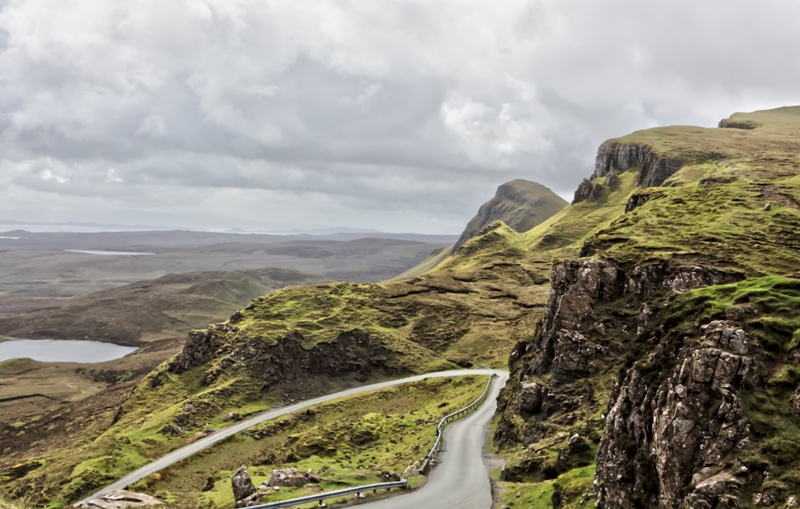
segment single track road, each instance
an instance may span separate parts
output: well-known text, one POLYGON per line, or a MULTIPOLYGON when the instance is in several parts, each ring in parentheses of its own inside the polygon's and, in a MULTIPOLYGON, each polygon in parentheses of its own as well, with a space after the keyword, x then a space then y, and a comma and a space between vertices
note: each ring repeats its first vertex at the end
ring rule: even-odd
MULTIPOLYGON (((507 371, 488 369, 470 369, 468 370, 454 370, 430 373, 363 386, 334 393, 265 412, 225 428, 220 429, 205 437, 172 452, 140 468, 101 490, 84 499, 85 500, 96 498, 110 490, 123 489, 145 477, 163 469, 257 424, 289 414, 316 405, 336 399, 431 378, 448 377, 498 375, 503 383, 508 377, 507 371)), ((495 401, 501 383, 495 382, 492 394, 488 395, 491 401, 483 405, 471 415, 451 426, 467 423, 473 423, 482 429, 494 413, 495 401)), ((471 453, 464 456, 472 463, 477 458, 479 465, 473 465, 474 468, 482 468, 481 454, 483 441, 475 452, 474 447, 476 438, 469 433, 468 443, 471 453)), ((461 443, 463 437, 459 434, 450 438, 446 431, 445 437, 451 448, 458 449, 456 445, 461 443)), ((464 487, 459 484, 453 486, 453 491, 459 491, 464 487)), ((444 505, 452 508, 469 506, 460 506, 444 505)), ((491 498, 488 487, 485 494, 491 498)), ((483 431, 480 431, 480 439, 483 440, 483 431)), ((432 509, 439 506, 424 506, 432 509)), ((488 477, 487 473, 485 481, 488 486, 488 477)), ((401 497, 404 501, 407 497, 401 497)))
POLYGON ((437 465, 430 473, 427 484, 418 490, 377 501, 357 505, 366 509, 406 509, 413 508, 436 509, 490 509, 493 503, 488 469, 483 458, 487 437, 488 426, 496 410, 496 400, 498 395, 508 378, 508 372, 499 372, 499 378, 495 379, 485 402, 471 414, 447 426, 444 433, 444 447, 438 456, 437 465))

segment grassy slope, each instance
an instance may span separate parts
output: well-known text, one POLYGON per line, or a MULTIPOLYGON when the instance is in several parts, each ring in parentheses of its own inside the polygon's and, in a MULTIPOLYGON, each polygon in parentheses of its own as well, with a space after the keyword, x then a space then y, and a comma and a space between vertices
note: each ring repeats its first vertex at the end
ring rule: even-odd
MULTIPOLYGON (((141 481, 135 487, 165 498, 182 500, 185 506, 192 507, 191 499, 197 504, 223 508, 233 506, 230 477, 237 466, 246 465, 256 485, 268 479, 271 471, 277 468, 295 467, 301 471, 322 471, 322 488, 329 490, 383 481, 381 472, 402 473, 404 469, 424 456, 433 444, 435 424, 445 414, 468 404, 479 396, 486 382, 486 377, 468 377, 460 379, 432 379, 320 405, 309 411, 264 423, 198 456, 141 481), (213 478, 213 488, 202 493, 209 477, 213 478)), ((310 488, 300 489, 282 488, 280 492, 272 494, 265 502, 296 497, 311 493, 310 488)), ((415 486, 424 481, 415 474, 409 481, 415 486)))
MULTIPOLYGON (((229 322, 229 332, 219 333, 217 350, 221 354, 190 370, 176 374, 163 365, 144 378, 126 400, 119 420, 113 424, 114 409, 94 419, 83 434, 59 449, 42 452, 35 450, 17 451, 1 460, 7 470, 0 483, 8 493, 29 495, 39 501, 72 501, 175 447, 196 438, 201 431, 226 425, 225 416, 231 412, 246 415, 269 408, 279 402, 329 392, 349 383, 364 383, 371 379, 450 368, 457 364, 503 366, 512 346, 530 332, 530 326, 541 314, 540 307, 549 293, 549 285, 526 266, 515 264, 477 264, 383 285, 340 283, 278 290, 256 299, 229 322), (377 370, 359 379, 345 371, 336 376, 302 374, 265 390, 263 356, 246 353, 254 346, 265 349, 289 344, 310 351, 327 344, 334 349, 339 337, 354 331, 369 336, 388 352, 380 362, 395 374, 377 370), (9 474, 13 465, 39 466, 20 476, 9 474), (202 383, 205 375, 219 368, 219 374, 209 383, 202 383)), ((35 429, 35 421, 25 424, 35 429)))
POLYGON ((403 279, 417 277, 431 271, 443 261, 449 257, 453 246, 451 245, 434 250, 423 262, 409 269, 392 279, 403 279))
POLYGON ((567 202, 546 187, 538 183, 521 179, 517 179, 500 185, 495 196, 481 206, 477 215, 472 218, 455 245, 456 249, 460 248, 467 240, 477 235, 485 227, 496 221, 502 221, 513 230, 519 232, 527 231, 551 217, 566 206, 567 202))
MULTIPOLYGON (((422 458, 434 443, 436 425, 443 415, 465 406, 477 398, 485 387, 487 377, 464 377, 455 379, 432 379, 334 401, 256 426, 193 457, 150 476, 132 486, 132 490, 154 494, 167 502, 169 508, 226 508, 234 505, 230 481, 233 470, 245 464, 255 485, 268 480, 272 469, 294 467, 301 471, 314 470, 322 477, 319 487, 329 490, 385 481, 384 472, 399 474, 422 458)), ((119 457, 106 456, 87 460, 75 469, 103 468, 115 474, 120 464, 119 457)), ((287 499, 314 493, 314 487, 285 488, 271 494, 264 502, 287 499)), ((135 433, 132 429, 121 441, 138 441, 150 449, 157 449, 161 436, 135 433)), ((16 503, 0 499, 0 509, 24 509, 35 506, 20 502, 16 503)), ((409 478, 409 486, 416 487, 425 482, 414 469, 409 478)))
MULTIPOLYGON (((594 180, 605 188, 599 200, 574 203, 512 243, 516 258, 527 264, 534 260, 569 258, 580 254, 609 259, 625 267, 663 260, 687 264, 699 262, 740 272, 752 278, 738 284, 697 290, 671 305, 680 322, 695 333, 694 321, 724 315, 724 308, 747 301, 756 302, 761 312, 753 327, 764 332, 765 356, 773 360, 763 367, 766 394, 748 399, 746 412, 755 429, 754 443, 747 455, 753 466, 766 461, 775 483, 796 492, 800 487, 796 474, 799 466, 778 451, 800 448, 800 420, 790 407, 791 394, 800 381, 798 370, 787 365, 787 353, 800 344, 800 324, 795 321, 800 312, 796 281, 766 276, 795 273, 800 266, 800 138, 800 107, 733 115, 732 120, 757 124, 757 129, 708 129, 678 126, 645 130, 612 141, 650 146, 658 155, 683 161, 683 167, 659 188, 641 189, 635 186, 636 167, 618 175, 610 186, 606 177, 594 180), (625 204, 635 194, 652 194, 650 201, 626 214, 625 204)), ((594 386, 594 405, 578 413, 578 422, 552 421, 544 439, 521 450, 503 450, 513 463, 537 461, 545 468, 566 445, 566 437, 573 432, 592 435, 602 430, 601 412, 605 411, 617 365, 611 365, 587 381, 594 386)), ((562 497, 562 507, 587 507, 594 503, 584 496, 592 491, 592 476, 573 475, 592 465, 562 474, 556 481, 503 483, 505 503, 534 507, 550 507, 553 488, 566 477, 571 478, 572 496, 562 497)), ((598 320, 616 320, 625 309, 597 309, 598 320)), ((574 394, 583 394, 583 379, 573 387, 574 394)), ((518 424, 522 435, 527 424, 521 418, 518 424)))
MULTIPOLYGON (((550 288, 547 279, 552 261, 586 252, 628 265, 667 258, 681 262, 721 263, 752 277, 796 271, 799 264, 796 238, 800 184, 795 168, 800 150, 796 109, 739 116, 753 119, 763 125, 753 130, 674 127, 637 132, 617 141, 650 145, 658 154, 682 160, 685 166, 660 188, 642 191, 635 186, 635 167, 620 175, 613 184, 599 178, 605 189, 599 201, 575 203, 527 233, 519 234, 499 222, 486 228, 434 271, 420 278, 377 285, 329 285, 278 291, 257 300, 235 321, 240 329, 225 336, 225 347, 235 351, 254 339, 269 345, 289 336, 307 349, 334 341, 339 333, 359 329, 376 338, 391 352, 389 362, 396 368, 422 372, 455 362, 502 366, 514 342, 531 337, 550 288), (658 194, 630 213, 623 212, 630 196, 643 191, 658 194), (769 212, 762 209, 767 201, 773 205, 769 212)), ((271 402, 259 392, 258 373, 233 370, 206 387, 199 383, 208 365, 177 375, 161 370, 152 374, 129 401, 123 419, 96 439, 88 437, 85 444, 93 459, 118 446, 119 434, 135 428, 151 434, 180 414, 184 404, 212 398, 214 416, 228 410, 246 413, 271 402)), ((596 390, 593 403, 570 419, 551 423, 545 442, 524 452, 547 464, 575 429, 589 430, 590 449, 599 441, 600 416, 606 408, 614 374, 609 370, 591 380, 596 390)), ((53 485, 64 478, 73 489, 105 473, 96 465, 79 462, 82 453, 53 458, 38 473, 16 482, 13 486, 35 485, 47 498, 66 491, 53 485), (44 472, 54 481, 42 481, 44 472)), ((550 486, 567 496, 564 504, 578 504, 578 495, 591 490, 590 465, 584 465, 550 486)), ((132 469, 135 463, 191 436, 158 438, 154 451, 135 448, 119 462, 118 473, 132 469)), ((601 310, 611 321, 620 310, 601 310)), ((523 483, 520 490, 541 488, 523 483)), ((574 394, 581 394, 582 386, 575 385, 574 394)), ((521 451, 503 451, 515 457, 521 451)))

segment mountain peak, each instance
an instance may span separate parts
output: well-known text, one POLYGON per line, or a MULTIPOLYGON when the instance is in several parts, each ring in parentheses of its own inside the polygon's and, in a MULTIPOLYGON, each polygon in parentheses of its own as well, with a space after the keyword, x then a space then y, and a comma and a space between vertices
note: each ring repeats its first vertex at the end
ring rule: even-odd
POLYGON ((521 233, 529 230, 554 215, 567 205, 567 202, 545 186, 536 182, 520 179, 516 179, 499 186, 494 197, 480 207, 478 213, 468 224, 454 247, 454 252, 468 240, 476 235, 486 226, 499 220, 505 223, 514 230, 521 233))

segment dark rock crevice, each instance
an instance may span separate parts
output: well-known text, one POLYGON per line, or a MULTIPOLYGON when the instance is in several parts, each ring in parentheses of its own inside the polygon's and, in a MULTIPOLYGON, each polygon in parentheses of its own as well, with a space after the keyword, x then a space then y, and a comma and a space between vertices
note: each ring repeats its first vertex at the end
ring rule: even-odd
MULTIPOLYGON (((552 288, 543 319, 538 325, 532 340, 517 344, 508 361, 512 376, 497 403, 501 417, 493 440, 500 446, 532 445, 552 434, 554 429, 571 430, 572 415, 584 408, 589 415, 600 410, 593 390, 582 390, 610 372, 620 372, 611 394, 602 399, 608 402, 607 419, 595 431, 588 421, 583 428, 588 435, 598 436, 596 491, 599 508, 658 507, 661 499, 677 500, 690 495, 700 499, 713 492, 719 501, 737 490, 735 480, 708 479, 721 472, 708 470, 707 463, 726 459, 747 435, 737 391, 752 362, 744 358, 752 340, 730 322, 711 324, 703 332, 706 338, 702 348, 683 346, 683 335, 662 326, 668 296, 690 289, 739 281, 744 275, 710 266, 684 265, 672 261, 623 268, 610 261, 591 258, 558 262, 551 271, 552 288), (676 422, 690 406, 695 424, 676 422), (686 378, 694 369, 709 374, 686 378), (725 489, 710 489, 707 482, 716 482, 725 489), (681 455, 692 446, 692 454, 681 455)), ((507 466, 507 478, 545 479, 549 465, 534 456, 507 466)))

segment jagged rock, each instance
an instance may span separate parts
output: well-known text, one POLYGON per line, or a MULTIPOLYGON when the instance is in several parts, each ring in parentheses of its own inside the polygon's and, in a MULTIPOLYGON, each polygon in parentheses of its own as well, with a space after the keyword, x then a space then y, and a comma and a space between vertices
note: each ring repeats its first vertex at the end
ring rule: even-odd
POLYGON ((589 179, 584 178, 576 190, 574 194, 572 204, 577 203, 589 199, 592 194, 594 187, 593 182, 589 179))
POLYGON ((538 413, 541 409, 542 405, 544 388, 539 384, 535 382, 530 383, 523 383, 518 396, 518 405, 521 412, 528 413, 538 413))
POLYGON ((571 454, 575 454, 584 451, 587 447, 585 439, 576 433, 575 435, 572 435, 568 441, 568 449, 571 454))
POLYGON ((656 187, 661 185, 664 181, 681 168, 681 161, 664 157, 654 153, 650 146, 631 143, 606 142, 599 147, 595 164, 595 171, 592 178, 603 177, 613 171, 623 172, 631 168, 638 167, 637 184, 641 187, 656 187))
POLYGON ((744 331, 729 322, 716 321, 702 327, 704 342, 698 347, 686 347, 679 351, 671 376, 663 383, 658 380, 648 383, 637 368, 631 368, 615 393, 598 456, 597 478, 599 483, 597 507, 632 508, 637 506, 632 494, 638 490, 645 493, 657 493, 659 507, 678 508, 683 500, 688 486, 695 486, 686 498, 686 507, 732 507, 742 483, 727 474, 705 480, 696 470, 705 466, 723 464, 745 441, 749 431, 738 392, 753 360, 746 356, 748 340, 744 331))
POLYGON ((733 509, 739 507, 738 498, 738 490, 745 484, 740 480, 732 476, 730 472, 724 471, 705 480, 696 485, 692 491, 686 497, 684 503, 684 507, 694 509, 733 509))
POLYGON ((593 343, 578 332, 561 330, 556 335, 554 350, 555 354, 552 361, 551 369, 554 377, 575 377, 584 376, 596 372, 599 366, 597 359, 598 355, 604 353, 605 349, 601 346, 593 343))
POLYGON ((235 472, 231 478, 231 482, 234 498, 238 503, 256 493, 256 489, 251 479, 244 466, 240 466, 235 472))
MULTIPOLYGON (((590 391, 582 401, 573 396, 575 381, 614 361, 612 356, 625 354, 631 342, 646 340, 656 345, 647 355, 646 371, 636 365, 624 371, 614 386, 597 457, 596 493, 598 508, 631 509, 638 507, 678 508, 685 495, 695 489, 696 508, 702 507, 719 486, 702 484, 711 474, 696 475, 707 465, 728 462, 747 441, 748 430, 738 392, 754 361, 748 355, 758 341, 745 332, 742 323, 731 319, 752 316, 754 309, 742 304, 727 320, 717 320, 701 327, 702 341, 681 348, 680 338, 661 344, 665 329, 653 330, 652 321, 659 314, 658 299, 671 293, 742 280, 742 273, 710 266, 686 265, 674 262, 654 262, 623 269, 610 261, 590 258, 557 262, 551 272, 551 294, 544 310, 544 318, 529 342, 517 344, 508 360, 513 374, 504 391, 513 391, 513 399, 501 396, 497 407, 503 416, 495 432, 496 444, 533 443, 547 436, 551 416, 560 423, 570 423, 570 414, 592 399, 590 391), (542 405, 534 420, 528 419, 524 428, 514 424, 511 414, 535 408, 542 405), (599 322, 597 312, 607 304, 625 311, 599 322), (529 379, 549 376, 547 389, 539 391, 529 379), (596 337, 614 338, 619 343, 597 343, 596 337)), ((554 466, 545 457, 532 452, 506 467, 508 479, 534 478, 542 480, 575 467, 577 456, 568 447, 560 452, 554 466)), ((737 497, 737 483, 726 481, 724 492, 720 492, 713 503, 723 508, 737 497)))
POLYGON ((739 122, 728 119, 722 119, 718 124, 718 128, 730 128, 750 130, 757 128, 760 124, 753 121, 747 121, 739 122))
POLYGON ((625 213, 630 212, 639 207, 640 207, 649 201, 654 197, 659 196, 663 196, 663 194, 649 193, 638 193, 631 196, 626 204, 625 209, 625 213))
POLYGON ((74 507, 88 509, 123 509, 133 507, 150 507, 164 504, 161 501, 149 495, 122 490, 113 490, 104 494, 97 498, 75 504, 74 507))
POLYGON ((268 481, 268 485, 272 487, 279 486, 301 487, 310 482, 308 474, 299 472, 296 468, 287 468, 283 469, 273 470, 268 481))
POLYGON ((185 371, 191 368, 202 364, 213 357, 217 344, 217 335, 221 333, 214 326, 209 326, 208 330, 196 330, 189 333, 189 338, 182 351, 177 358, 172 361, 169 367, 170 371, 178 373, 185 371))

